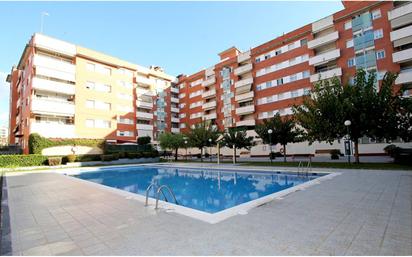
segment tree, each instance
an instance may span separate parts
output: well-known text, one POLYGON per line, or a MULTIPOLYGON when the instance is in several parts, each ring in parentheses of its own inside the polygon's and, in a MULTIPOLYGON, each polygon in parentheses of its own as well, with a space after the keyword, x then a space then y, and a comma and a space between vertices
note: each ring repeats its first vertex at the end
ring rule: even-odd
POLYGON ((137 144, 140 145, 146 145, 150 144, 151 140, 151 137, 149 136, 144 136, 142 137, 138 137, 137 140, 137 144))
POLYGON ((206 121, 202 121, 202 122, 195 125, 194 128, 190 129, 190 130, 187 135, 189 141, 189 145, 193 147, 195 147, 199 149, 201 153, 201 160, 203 163, 203 148, 205 147, 212 146, 216 145, 216 142, 220 135, 220 134, 217 130, 211 123, 206 121))
POLYGON ((178 155, 178 149, 184 145, 184 136, 181 134, 163 133, 159 136, 159 140, 160 146, 164 149, 170 149, 175 151, 175 161, 177 161, 178 155))
POLYGON ((236 151, 237 147, 239 149, 244 148, 248 150, 250 150, 250 148, 256 144, 253 141, 253 136, 247 136, 247 134, 246 129, 236 128, 229 128, 226 133, 224 133, 222 138, 221 141, 222 146, 227 146, 225 147, 233 148, 233 162, 235 165, 236 161, 236 151))
POLYGON ((284 162, 286 162, 286 153, 287 155, 286 146, 289 143, 298 142, 302 140, 302 131, 297 127, 295 122, 292 117, 286 117, 282 118, 278 113, 273 118, 269 119, 264 119, 262 124, 258 124, 255 129, 255 131, 265 144, 281 144, 283 148, 284 162), (270 135, 268 132, 271 128, 272 132, 270 135))
POLYGON ((378 91, 376 87, 377 83, 375 72, 367 74, 364 70, 358 70, 356 75, 354 84, 342 85, 339 79, 335 78, 315 84, 311 96, 306 98, 301 106, 294 106, 294 112, 299 124, 305 129, 306 137, 311 143, 315 141, 326 141, 330 143, 339 138, 343 138, 347 134, 354 143, 355 160, 359 164, 359 139, 365 136, 377 139, 385 139, 390 140, 395 138, 399 135, 400 127, 400 121, 402 116, 399 112, 402 100, 399 91, 394 90, 394 82, 397 76, 392 73, 386 73, 382 81, 382 86, 378 91), (347 128, 345 127, 344 122, 349 119, 352 124, 347 128))

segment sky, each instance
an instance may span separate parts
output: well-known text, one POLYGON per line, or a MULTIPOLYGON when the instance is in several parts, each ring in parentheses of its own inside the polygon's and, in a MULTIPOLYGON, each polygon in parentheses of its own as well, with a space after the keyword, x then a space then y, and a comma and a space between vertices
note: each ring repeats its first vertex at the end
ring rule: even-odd
POLYGON ((0 2, 0 25, 2 29, 0 44, 0 127, 8 122, 9 87, 5 80, 13 65, 17 64, 25 45, 33 33, 40 32, 42 11, 50 15, 44 17, 43 33, 81 46, 89 48, 144 66, 156 65, 164 68, 165 72, 172 75, 191 74, 219 62, 218 53, 232 46, 236 46, 241 51, 257 46, 290 31, 327 16, 344 8, 341 1, 308 1, 240 2, 0 2))

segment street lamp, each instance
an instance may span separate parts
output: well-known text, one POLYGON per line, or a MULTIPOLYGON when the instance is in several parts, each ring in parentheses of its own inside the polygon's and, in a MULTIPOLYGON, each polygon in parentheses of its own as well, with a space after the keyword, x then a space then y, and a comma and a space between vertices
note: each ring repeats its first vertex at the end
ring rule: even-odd
POLYGON ((210 137, 208 141, 209 141, 209 150, 210 162, 212 162, 211 147, 212 140, 210 137))
POLYGON ((350 138, 349 127, 351 126, 351 122, 350 120, 346 120, 344 123, 345 127, 346 125, 347 131, 347 140, 345 142, 345 153, 347 154, 348 158, 348 162, 350 165, 351 161, 350 158, 351 152, 351 148, 350 143, 351 145, 350 138))
POLYGON ((184 141, 185 145, 185 149, 186 153, 185 156, 186 158, 185 157, 187 163, 187 147, 188 141, 186 140, 184 141))
POLYGON ((271 164, 273 164, 272 155, 272 148, 271 135, 273 132, 273 130, 272 129, 268 129, 269 139, 270 146, 269 144, 270 150, 270 158, 271 164))

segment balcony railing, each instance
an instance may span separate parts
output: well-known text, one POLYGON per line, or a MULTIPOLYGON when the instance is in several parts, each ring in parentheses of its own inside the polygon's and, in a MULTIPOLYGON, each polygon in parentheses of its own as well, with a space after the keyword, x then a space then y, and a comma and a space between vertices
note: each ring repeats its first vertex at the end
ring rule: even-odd
POLYGON ((395 47, 398 47, 402 45, 408 44, 412 42, 412 25, 390 32, 390 37, 395 47))
POLYGON ((217 118, 217 114, 215 113, 211 113, 213 114, 204 115, 204 119, 206 120, 210 120, 215 119, 217 118))
POLYGON ((235 96, 235 101, 237 101, 239 103, 248 101, 253 100, 254 94, 253 90, 252 92, 251 90, 250 92, 238 95, 235 96))
POLYGON ((367 48, 373 46, 374 44, 374 34, 372 30, 368 31, 366 31, 362 36, 356 37, 354 39, 354 50, 357 51, 361 49, 367 48))
POLYGON ((70 63, 53 58, 39 55, 33 55, 33 64, 36 68, 36 74, 59 79, 69 81, 75 82, 75 65, 70 63))
POLYGON ((171 97, 171 102, 174 103, 179 103, 179 98, 173 97, 171 97))
POLYGON ((412 83, 412 69, 404 71, 401 71, 399 74, 395 82, 397 84, 401 84, 412 83))
POLYGON ((45 79, 40 78, 36 77, 33 77, 32 82, 32 86, 34 89, 51 92, 69 95, 74 95, 75 93, 75 86, 71 84, 63 83, 45 79))
POLYGON ((393 56, 393 62, 400 63, 409 62, 407 61, 412 61, 412 48, 408 49, 400 51, 393 53, 392 58, 393 56))
POLYGON ((234 70, 234 74, 238 76, 242 75, 251 71, 252 71, 253 65, 252 67, 252 63, 251 63, 238 67, 234 70))
POLYGON ((171 107, 171 112, 178 113, 179 113, 179 108, 173 107, 171 107))
POLYGON ((148 102, 142 101, 137 100, 136 102, 136 106, 139 108, 153 109, 151 108, 153 108, 153 104, 152 102, 148 102))
POLYGON ((206 103, 205 104, 204 102, 202 106, 203 110, 208 110, 215 109, 217 104, 216 101, 211 101, 206 103))
POLYGON ((309 41, 308 42, 308 48, 310 49, 314 49, 330 43, 334 42, 339 38, 339 34, 338 31, 336 31, 331 33, 309 41))
POLYGON ((211 78, 210 78, 206 80, 203 81, 202 84, 205 88, 206 87, 212 85, 216 83, 216 79, 217 78, 213 77, 211 78))
POLYGON ((238 63, 241 63, 247 61, 251 58, 251 52, 250 50, 239 54, 237 58, 238 63))
POLYGON ((322 72, 317 73, 310 76, 310 82, 316 82, 322 80, 333 78, 335 76, 339 77, 340 76, 342 75, 342 71, 341 68, 336 68, 322 72))
POLYGON ((142 95, 149 96, 153 96, 156 94, 150 90, 146 90, 139 88, 137 88, 136 91, 137 96, 142 95))
POLYGON ((37 133, 44 137, 59 138, 74 138, 76 137, 75 130, 75 126, 73 125, 56 124, 50 123, 42 123, 32 122, 30 126, 30 133, 37 133))
POLYGON ((324 30, 333 26, 333 15, 331 15, 322 19, 312 23, 312 32, 315 33, 319 32, 320 31, 324 30))
POLYGON ((180 122, 180 119, 176 117, 171 117, 171 122, 178 123, 180 122))
POLYGON ((155 81, 152 79, 142 76, 136 76, 136 83, 140 85, 141 86, 149 87, 150 86, 155 84, 155 81))
POLYGON ((50 100, 39 98, 33 98, 32 101, 31 110, 33 113, 44 114, 54 115, 65 116, 70 116, 70 117, 74 116, 75 112, 75 107, 74 103, 66 101, 62 101, 50 100))
POLYGON ((412 19, 412 3, 408 3, 410 4, 404 4, 399 7, 392 10, 388 12, 388 20, 390 20, 392 28, 395 28, 403 26, 409 24, 412 19))
POLYGON ((239 115, 245 115, 249 114, 254 113, 255 109, 255 106, 253 105, 247 105, 249 106, 240 107, 236 108, 236 114, 239 115))
POLYGON ((147 120, 152 120, 153 118, 153 113, 140 112, 138 111, 136 112, 136 116, 138 119, 147 120))
POLYGON ((170 90, 173 94, 174 93, 178 94, 179 92, 179 88, 177 87, 171 87, 170 90))
POLYGON ((315 56, 310 58, 309 61, 309 65, 312 65, 317 66, 323 64, 324 64, 330 61, 335 60, 340 57, 340 49, 334 49, 336 50, 329 51, 315 56))
POLYGON ((36 33, 33 41, 34 45, 39 48, 46 49, 53 52, 61 53, 68 56, 75 56, 76 54, 76 46, 72 44, 56 39, 40 34, 36 33))
POLYGON ((366 68, 376 66, 376 55, 374 51, 372 52, 364 55, 358 56, 356 58, 356 66, 357 68, 361 68, 366 69, 366 68))
POLYGON ((153 125, 147 124, 136 124, 137 130, 153 130, 153 125))
POLYGON ((180 129, 178 128, 173 128, 172 126, 171 131, 173 133, 179 133, 180 131, 180 129))
POLYGON ((236 127, 245 126, 255 126, 256 123, 254 119, 248 119, 250 120, 237 121, 236 123, 236 127))
POLYGON ((253 84, 253 77, 249 77, 249 78, 242 79, 236 82, 235 83, 235 88, 237 88, 253 84))
POLYGON ((205 90, 202 94, 202 97, 205 99, 212 98, 216 97, 216 90, 214 89, 206 91, 205 90))
POLYGON ((372 20, 371 13, 367 12, 367 13, 362 14, 352 20, 352 31, 359 31, 357 30, 368 28, 372 26, 372 20))

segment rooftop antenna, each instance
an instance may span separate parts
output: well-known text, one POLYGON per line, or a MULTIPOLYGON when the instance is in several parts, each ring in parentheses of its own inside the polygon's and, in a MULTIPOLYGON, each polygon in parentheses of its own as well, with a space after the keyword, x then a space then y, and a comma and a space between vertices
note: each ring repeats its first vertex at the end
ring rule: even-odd
POLYGON ((40 32, 43 33, 44 20, 44 16, 50 16, 49 13, 48 13, 44 11, 41 13, 41 23, 40 32))

